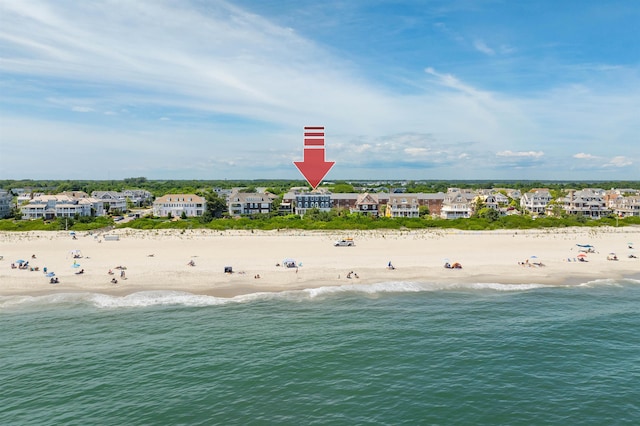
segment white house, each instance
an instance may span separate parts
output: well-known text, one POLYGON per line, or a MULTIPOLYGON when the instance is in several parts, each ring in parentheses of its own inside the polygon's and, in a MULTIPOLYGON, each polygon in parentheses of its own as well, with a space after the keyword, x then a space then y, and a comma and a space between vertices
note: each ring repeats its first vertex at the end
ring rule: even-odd
POLYGON ((462 192, 450 189, 445 196, 440 213, 440 218, 446 219, 469 218, 472 213, 472 203, 462 192))
POLYGON ((103 210, 102 201, 92 198, 74 198, 67 195, 42 195, 34 198, 20 207, 23 219, 52 219, 58 217, 91 216, 93 215, 98 216, 102 214, 103 210))
POLYGON ((206 212, 206 198, 193 194, 168 194, 156 199, 153 204, 153 215, 159 217, 171 215, 173 217, 180 217, 183 213, 188 217, 200 217, 206 212))
POLYGON ((532 190, 522 195, 520 199, 520 204, 523 209, 533 214, 544 214, 545 211, 552 198, 550 193, 548 189, 532 189, 532 190))
POLYGON ((127 200, 126 196, 122 193, 114 191, 94 191, 91 193, 91 197, 101 200, 103 202, 104 208, 107 212, 113 212, 117 211, 122 212, 127 212, 127 200))

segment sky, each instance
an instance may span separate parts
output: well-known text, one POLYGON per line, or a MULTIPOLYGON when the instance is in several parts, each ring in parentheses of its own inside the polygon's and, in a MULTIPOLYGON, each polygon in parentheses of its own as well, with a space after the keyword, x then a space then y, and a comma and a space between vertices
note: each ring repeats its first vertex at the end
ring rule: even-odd
POLYGON ((336 162, 324 181, 368 179, 609 180, 640 180, 640 2, 633 0, 325 0, 148 0, 79 1, 0 0, 0 179, 119 179, 142 176, 152 179, 304 179, 292 162, 303 160, 303 126, 325 126, 325 160, 336 162))

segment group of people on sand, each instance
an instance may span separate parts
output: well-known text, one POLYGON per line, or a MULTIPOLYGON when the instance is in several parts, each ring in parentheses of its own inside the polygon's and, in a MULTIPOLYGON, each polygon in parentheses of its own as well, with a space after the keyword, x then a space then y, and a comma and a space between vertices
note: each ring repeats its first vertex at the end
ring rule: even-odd
POLYGON ((448 262, 447 261, 444 265, 444 268, 447 269, 462 269, 462 265, 458 262, 451 264, 448 262))
POLYGON ((353 271, 351 271, 347 274, 346 278, 348 279, 355 278, 359 278, 358 274, 353 271))
POLYGON ((11 263, 11 269, 32 270, 30 271, 39 270, 39 268, 35 267, 35 268, 30 266, 28 261, 25 262, 22 262, 17 265, 17 267, 15 263, 11 263))
MULTIPOLYGON (((126 268, 122 266, 119 266, 115 268, 118 269, 120 269, 120 277, 122 280, 126 280, 126 275, 125 270, 126 268)), ((117 284, 118 282, 118 280, 114 277, 113 277, 110 282, 113 284, 117 284)), ((108 275, 114 275, 114 272, 110 269, 109 268, 108 275)))
POLYGON ((541 262, 529 262, 529 259, 527 259, 523 262, 518 262, 519 265, 527 267, 539 267, 546 266, 541 262))

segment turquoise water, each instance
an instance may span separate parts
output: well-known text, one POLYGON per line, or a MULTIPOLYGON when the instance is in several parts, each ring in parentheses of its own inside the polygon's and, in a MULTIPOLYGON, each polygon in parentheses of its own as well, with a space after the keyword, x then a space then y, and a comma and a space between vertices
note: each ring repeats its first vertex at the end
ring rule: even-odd
POLYGON ((223 299, 179 293, 140 293, 122 298, 87 293, 39 297, 0 297, 0 389, 0 423, 10 425, 158 425, 260 425, 267 424, 290 425, 411 425, 422 424, 597 425, 640 424, 640 280, 605 280, 573 287, 523 286, 493 284, 449 286, 403 283, 331 288, 223 299))

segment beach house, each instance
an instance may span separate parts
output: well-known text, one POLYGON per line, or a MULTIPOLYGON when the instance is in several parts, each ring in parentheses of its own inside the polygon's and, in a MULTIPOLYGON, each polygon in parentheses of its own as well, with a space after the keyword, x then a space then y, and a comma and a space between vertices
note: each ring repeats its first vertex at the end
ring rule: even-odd
POLYGON ((598 219, 611 213, 611 210, 607 207, 604 196, 605 195, 605 191, 601 189, 589 189, 591 188, 577 191, 571 190, 569 191, 567 196, 559 198, 558 202, 567 214, 574 215, 580 215, 594 219, 598 219))
POLYGON ((13 197, 11 193, 5 190, 0 189, 0 219, 8 217, 11 213, 11 210, 13 197))
POLYGON ((122 213, 127 211, 127 200, 126 196, 122 193, 114 191, 93 191, 90 196, 103 202, 104 208, 107 213, 122 213))
POLYGON ((385 210, 385 216, 393 218, 401 217, 419 218, 419 209, 420 205, 419 203, 418 194, 414 193, 390 193, 388 201, 385 210))
POLYGON ((149 191, 140 189, 126 189, 122 191, 122 195, 133 205, 137 207, 147 206, 151 204, 153 199, 153 195, 149 191))
POLYGON ((532 214, 536 215, 545 213, 546 209, 550 202, 552 198, 550 193, 548 189, 538 188, 540 189, 532 189, 531 191, 524 193, 520 199, 520 205, 522 209, 532 214))
POLYGON ((258 214, 267 214, 271 212, 273 208, 273 202, 276 197, 268 192, 262 193, 233 192, 229 195, 227 203, 228 211, 231 216, 236 216, 258 214))
POLYGON ((92 216, 99 216, 103 214, 104 210, 102 201, 92 197, 84 198, 75 198, 68 195, 56 194, 58 195, 41 195, 33 198, 27 203, 19 206, 23 219, 43 219, 50 220, 59 217, 92 216))
POLYGON ((640 217, 640 195, 634 195, 632 196, 620 196, 615 199, 610 205, 613 212, 616 216, 621 217, 640 217))
POLYGON ((165 216, 180 217, 184 214, 187 217, 200 217, 206 212, 206 198, 193 194, 167 194, 156 199, 153 203, 153 212, 154 216, 161 217, 165 216))
POLYGON ((358 213, 369 216, 379 216, 379 200, 377 194, 363 193, 358 195, 354 208, 349 209, 351 213, 358 213))
POLYGON ((333 206, 331 196, 331 194, 312 191, 307 193, 299 193, 295 194, 295 201, 294 208, 295 214, 302 216, 310 209, 318 209, 319 211, 330 212, 333 206))
POLYGON ((440 213, 440 217, 443 219, 469 218, 473 212, 472 201, 461 191, 456 188, 450 188, 445 195, 440 213))

